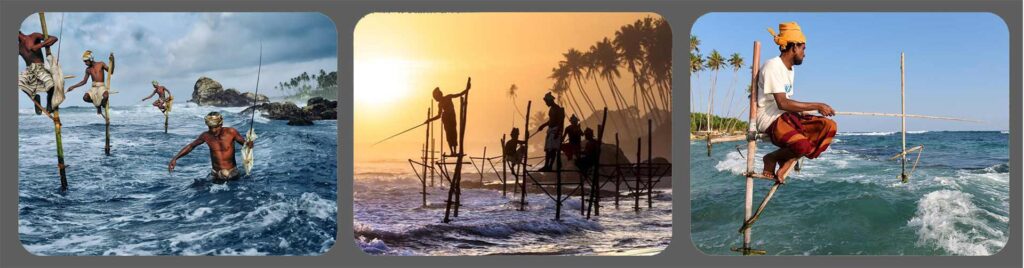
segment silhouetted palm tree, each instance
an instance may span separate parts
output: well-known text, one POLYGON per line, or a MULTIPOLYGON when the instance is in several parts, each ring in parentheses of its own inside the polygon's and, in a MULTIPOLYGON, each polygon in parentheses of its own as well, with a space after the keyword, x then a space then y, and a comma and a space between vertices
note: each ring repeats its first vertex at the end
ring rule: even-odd
POLYGON ((714 72, 709 93, 710 97, 708 107, 708 129, 709 133, 713 130, 711 124, 711 120, 713 112, 713 101, 714 99, 716 82, 717 82, 718 71, 721 67, 725 66, 725 59, 719 54, 717 50, 713 50, 709 57, 708 55, 706 66, 709 69, 714 72))
POLYGON ((569 80, 570 82, 575 80, 578 91, 581 97, 582 97, 589 108, 591 113, 596 113, 596 110, 590 97, 583 87, 580 78, 584 75, 585 69, 585 63, 584 54, 574 48, 570 48, 566 53, 562 53, 565 59, 559 63, 567 69, 569 76, 569 80))
POLYGON ((579 113, 580 107, 573 94, 569 89, 568 81, 569 77, 569 72, 564 64, 559 64, 559 67, 552 69, 552 74, 548 77, 556 81, 555 82, 550 90, 550 91, 557 96, 557 102, 561 105, 565 107, 562 96, 568 92, 571 101, 569 104, 570 109, 575 113, 579 113))
POLYGON ((517 91, 518 93, 518 88, 516 84, 513 83, 510 87, 507 93, 507 96, 511 99, 516 112, 522 117, 525 119, 525 115, 522 113, 517 104, 516 100, 518 96, 517 91))
MULTIPOLYGON (((625 63, 629 70, 633 75, 633 82, 634 92, 633 97, 634 107, 641 108, 639 104, 640 100, 639 91, 644 88, 643 81, 643 74, 638 67, 642 67, 643 53, 641 43, 643 36, 643 22, 639 20, 634 23, 622 26, 615 34, 614 43, 615 47, 619 53, 620 62, 625 63)), ((648 112, 651 112, 650 104, 645 102, 645 106, 648 112)))
POLYGON ((657 19, 652 22, 652 27, 649 42, 646 42, 646 60, 650 67, 651 78, 653 79, 653 83, 658 89, 658 95, 661 99, 661 104, 665 110, 670 110, 671 106, 671 82, 672 76, 671 72, 672 64, 671 58, 672 54, 672 33, 669 24, 663 19, 657 19))

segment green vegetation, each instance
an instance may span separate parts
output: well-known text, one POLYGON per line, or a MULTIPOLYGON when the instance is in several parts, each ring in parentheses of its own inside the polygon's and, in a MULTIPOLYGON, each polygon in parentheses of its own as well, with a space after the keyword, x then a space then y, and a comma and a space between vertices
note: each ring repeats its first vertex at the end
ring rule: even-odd
MULTIPOLYGON (((736 133, 743 133, 748 127, 747 122, 733 118, 725 118, 717 116, 712 116, 711 119, 712 124, 711 126, 714 131, 721 134, 736 133)), ((708 129, 707 126, 708 118, 706 113, 690 113, 690 125, 691 133, 694 133, 708 129)))
POLYGON ((279 82, 274 88, 289 94, 285 99, 292 99, 299 100, 303 102, 307 99, 314 97, 321 97, 327 99, 336 100, 338 91, 337 72, 333 71, 329 73, 321 69, 318 74, 310 74, 305 72, 284 82, 279 82))

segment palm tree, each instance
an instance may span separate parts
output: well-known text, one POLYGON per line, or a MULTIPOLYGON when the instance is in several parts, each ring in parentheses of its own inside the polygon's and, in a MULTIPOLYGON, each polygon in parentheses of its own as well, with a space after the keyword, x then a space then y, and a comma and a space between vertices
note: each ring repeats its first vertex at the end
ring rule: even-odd
POLYGON ((646 60, 650 66, 650 72, 654 83, 657 87, 661 103, 666 111, 671 109, 671 83, 672 75, 671 73, 672 63, 671 59, 672 55, 672 33, 669 24, 663 19, 658 19, 653 21, 652 31, 647 47, 646 60))
POLYGON ((697 36, 691 34, 690 36, 689 43, 689 52, 692 53, 696 52, 700 52, 699 47, 700 43, 701 43, 697 36))
POLYGON ((611 41, 607 37, 590 48, 592 52, 593 50, 594 60, 599 70, 600 76, 605 79, 613 96, 613 100, 616 104, 617 109, 621 111, 623 110, 622 106, 628 106, 628 105, 623 95, 615 82, 615 79, 620 78, 621 74, 618 68, 619 64, 619 60, 617 52, 611 41))
MULTIPOLYGON (((620 62, 626 63, 627 68, 633 75, 634 98, 633 96, 634 107, 640 108, 639 101, 638 91, 643 88, 642 80, 642 74, 638 67, 642 61, 643 53, 641 44, 643 23, 639 20, 634 23, 622 26, 615 34, 614 43, 615 47, 619 54, 620 62)), ((649 103, 645 103, 645 107, 650 111, 649 103)))
POLYGON ((580 107, 574 96, 570 90, 568 84, 569 72, 564 64, 559 64, 559 67, 552 69, 552 75, 548 77, 556 81, 555 82, 550 90, 553 93, 557 96, 557 100, 559 104, 564 106, 564 104, 562 96, 566 93, 568 93, 571 101, 568 105, 574 113, 579 113, 580 107))
POLYGON ((578 50, 572 48, 562 55, 566 58, 559 64, 564 66, 568 72, 570 80, 570 84, 574 80, 580 94, 591 111, 591 113, 596 113, 596 110, 591 99, 582 86, 580 78, 584 75, 585 69, 585 65, 584 54, 578 50))
MULTIPOLYGON (((734 87, 737 81, 738 77, 738 71, 743 68, 744 63, 743 59, 739 53, 733 53, 728 60, 728 65, 731 66, 734 73, 734 78, 730 84, 729 89, 729 100, 727 112, 725 115, 727 117, 731 117, 731 107, 734 102, 734 87)), ((730 128, 725 131, 731 131, 731 126, 730 128)))
POLYGON ((508 91, 507 96, 511 99, 516 112, 522 117, 525 118, 525 116, 520 110, 517 105, 516 100, 518 96, 517 93, 518 89, 517 85, 513 83, 510 87, 508 91))
MULTIPOLYGON (((698 53, 694 53, 690 52, 690 73, 695 75, 694 84, 691 88, 691 112, 693 112, 698 106, 694 105, 693 101, 697 101, 699 106, 699 102, 700 96, 697 98, 693 98, 693 92, 699 89, 698 83, 700 79, 699 76, 700 72, 704 69, 704 63, 703 56, 698 53)), ((699 90, 698 93, 699 96, 699 90)))
POLYGON ((713 110, 713 104, 716 82, 717 82, 718 70, 724 66, 725 66, 725 59, 719 54, 717 50, 713 50, 709 57, 708 55, 706 66, 709 69, 714 72, 711 84, 709 95, 710 95, 709 101, 708 116, 707 114, 708 122, 708 129, 709 135, 712 130, 711 121, 713 110))

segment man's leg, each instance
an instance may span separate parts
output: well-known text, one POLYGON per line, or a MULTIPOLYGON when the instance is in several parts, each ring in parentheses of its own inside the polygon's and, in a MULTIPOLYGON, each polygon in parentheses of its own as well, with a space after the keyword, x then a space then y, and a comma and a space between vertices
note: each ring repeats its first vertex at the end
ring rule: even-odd
MULTIPOLYGON (((41 103, 41 98, 39 94, 36 94, 33 98, 37 103, 41 103)), ((35 112, 37 115, 41 115, 42 114, 42 110, 37 106, 35 106, 35 112)))
POLYGON ((765 155, 763 159, 763 169, 762 174, 763 176, 774 177, 775 175, 776 167, 780 159, 780 153, 781 155, 786 148, 781 148, 765 155))

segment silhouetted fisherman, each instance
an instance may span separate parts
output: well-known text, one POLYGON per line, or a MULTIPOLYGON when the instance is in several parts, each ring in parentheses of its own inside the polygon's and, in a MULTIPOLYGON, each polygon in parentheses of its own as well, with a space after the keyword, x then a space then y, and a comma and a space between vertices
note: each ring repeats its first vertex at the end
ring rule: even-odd
POLYGON ((506 141, 503 150, 504 160, 509 163, 511 167, 515 167, 523 161, 522 159, 526 152, 526 147, 525 149, 526 141, 519 140, 520 130, 517 128, 513 128, 510 133, 510 140, 506 141))
MULTIPOLYGON (((567 160, 572 160, 578 157, 580 153, 581 147, 581 141, 583 133, 579 124, 579 118, 574 114, 569 118, 570 125, 566 127, 564 132, 564 136, 568 138, 568 143, 562 146, 563 153, 566 155, 567 160)), ((565 138, 561 139, 565 141, 565 138)))
POLYGON ((552 171, 551 167, 554 166, 556 160, 562 143, 562 132, 564 127, 565 115, 564 109, 556 103, 553 95, 549 91, 544 97, 545 104, 549 105, 548 117, 548 121, 540 125, 537 130, 538 132, 547 127, 548 131, 546 135, 544 148, 545 154, 545 161, 540 171, 552 171))
POLYGON ((586 143, 579 157, 575 162, 578 169, 583 173, 588 174, 589 170, 597 165, 600 157, 599 152, 601 144, 594 137, 594 132, 591 128, 587 128, 584 132, 583 136, 585 137, 586 143))
POLYGON ((452 99, 465 95, 471 89, 471 78, 468 78, 465 90, 456 94, 444 95, 438 86, 433 91, 433 97, 438 103, 438 114, 434 117, 427 119, 424 124, 440 118, 442 123, 450 151, 450 155, 455 156, 458 144, 458 134, 456 126, 456 111, 452 99))

